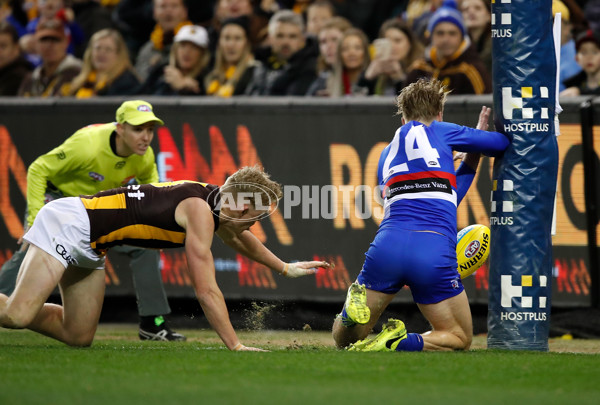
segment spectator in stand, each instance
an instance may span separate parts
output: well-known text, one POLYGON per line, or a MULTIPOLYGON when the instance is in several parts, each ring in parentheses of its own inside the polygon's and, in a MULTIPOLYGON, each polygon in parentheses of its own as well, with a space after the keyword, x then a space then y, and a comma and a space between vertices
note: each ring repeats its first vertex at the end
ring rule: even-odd
POLYGON ((211 52, 215 53, 219 38, 220 30, 223 22, 229 19, 245 16, 249 19, 248 26, 249 36, 253 50, 264 44, 268 36, 267 29, 269 21, 273 14, 272 8, 279 8, 274 1, 256 0, 254 6, 252 0, 218 0, 215 9, 213 20, 208 30, 211 47, 211 52))
POLYGON ((376 0, 373 4, 371 12, 368 18, 362 27, 361 27, 371 42, 378 37, 380 29, 385 21, 396 18, 398 19, 402 19, 403 14, 406 10, 408 4, 408 0, 376 0))
POLYGON ((300 15, 304 18, 306 15, 308 8, 314 0, 278 0, 279 7, 282 9, 288 9, 300 15))
POLYGON ((127 45, 130 55, 134 60, 140 49, 148 40, 156 24, 153 17, 153 1, 147 0, 120 0, 113 12, 113 19, 117 29, 121 32, 127 45))
POLYGON ((174 43, 171 49, 168 63, 157 65, 152 69, 146 81, 138 92, 140 94, 169 95, 205 95, 204 78, 209 67, 210 55, 208 39, 208 33, 204 27, 192 25, 186 25, 180 29, 174 39, 174 43))
POLYGON ((337 59, 338 45, 346 30, 352 28, 352 24, 345 18, 336 16, 325 23, 319 32, 318 37, 320 54, 317 63, 317 70, 318 76, 307 92, 307 95, 314 96, 327 96, 326 85, 328 78, 332 73, 337 59))
POLYGON ((374 42, 375 56, 359 81, 359 86, 369 87, 369 94, 380 95, 390 95, 397 96, 404 86, 408 71, 413 62, 423 54, 423 47, 403 21, 399 19, 392 19, 385 22, 380 29, 380 38, 374 42))
POLYGON ((561 92, 567 88, 564 81, 576 75, 582 71, 581 66, 577 63, 575 41, 573 38, 573 27, 570 21, 570 11, 562 1, 554 0, 552 4, 552 12, 555 17, 557 13, 561 13, 561 46, 560 50, 559 89, 561 92))
POLYGON ((570 16, 570 22, 572 26, 572 32, 578 34, 590 28, 591 22, 587 20, 583 9, 585 5, 586 6, 595 2, 596 0, 589 1, 583 0, 562 0, 569 10, 570 16))
POLYGON ((407 6, 406 12, 404 14, 404 18, 415 35, 424 45, 428 42, 427 33, 427 28, 429 20, 439 7, 440 8, 445 1, 443 0, 410 0, 407 6))
POLYGON ((453 94, 482 94, 491 93, 491 75, 486 69, 475 49, 470 42, 461 14, 456 8, 449 6, 443 6, 436 11, 429 20, 428 28, 431 38, 431 44, 425 51, 425 57, 416 61, 407 76, 405 85, 416 82, 420 78, 435 78, 441 80, 453 94))
POLYGON ((274 15, 269 22, 269 39, 271 46, 267 48, 260 65, 254 71, 253 79, 247 89, 247 94, 256 95, 273 95, 277 96, 292 95, 305 95, 310 86, 316 78, 316 65, 318 54, 318 46, 314 38, 305 38, 304 31, 304 23, 301 16, 290 10, 281 10, 274 15))
POLYGON ((31 65, 25 58, 21 51, 18 41, 18 34, 16 28, 7 21, 0 21, 0 96, 13 96, 17 95, 20 86, 23 79, 34 69, 31 65))
POLYGON ((306 34, 308 35, 317 36, 324 24, 335 16, 335 9, 329 0, 317 0, 307 7, 306 16, 307 25, 306 26, 306 34))
POLYGON ((23 5, 23 9, 27 17, 27 21, 29 21, 36 17, 37 17, 38 13, 37 0, 22 0, 23 5))
MULTIPOLYGON (((116 27, 122 34, 128 47, 131 56, 134 57, 139 53, 139 49, 146 43, 156 25, 153 15, 153 0, 109 0, 117 3, 112 14, 116 27)), ((183 0, 187 8, 188 19, 194 24, 204 26, 208 26, 213 17, 217 0, 183 0)), ((93 2, 98 0, 82 0, 93 2)), ((103 6, 107 0, 102 0, 103 6)))
POLYGON ((188 16, 190 21, 196 25, 207 26, 213 18, 217 0, 186 0, 186 4, 188 9, 188 16))
POLYGON ((137 56, 135 67, 142 80, 145 80, 154 66, 159 65, 168 61, 173 40, 175 36, 183 26, 192 24, 188 19, 187 9, 184 0, 153 0, 153 16, 156 23, 155 27, 150 36, 150 40, 142 46, 137 56))
POLYGON ((64 0, 38 0, 39 17, 34 18, 27 24, 26 28, 27 34, 21 37, 20 42, 22 48, 28 54, 32 55, 32 61, 37 65, 40 59, 35 57, 36 51, 34 34, 40 21, 50 19, 60 19, 67 27, 69 31, 69 40, 67 50, 69 54, 75 54, 75 48, 85 43, 85 34, 79 25, 74 19, 74 11, 69 7, 65 7, 64 0))
POLYGON ((24 36, 27 32, 25 27, 28 22, 28 18, 23 8, 23 0, 0 0, 0 22, 5 21, 11 25, 16 29, 18 37, 24 36))
POLYGON ((590 29, 580 34, 576 42, 576 60, 582 66, 583 70, 579 73, 565 81, 566 89, 559 94, 562 96, 594 95, 600 95, 600 33, 590 29))
POLYGON ((234 18, 227 20, 222 24, 220 32, 219 43, 216 52, 215 64, 214 69, 205 77, 205 86, 207 90, 207 95, 219 97, 228 97, 241 95, 245 94, 247 88, 253 75, 254 70, 258 64, 255 60, 253 55, 249 38, 248 17, 242 16, 243 17, 234 18))
POLYGON ((461 0, 460 7, 464 21, 469 37, 486 68, 491 75, 492 70, 492 49, 491 26, 491 5, 490 0, 461 0))
POLYGON ((84 33, 85 39, 83 43, 75 48, 75 56, 82 57, 86 50, 90 39, 93 34, 103 29, 114 28, 111 13, 107 8, 102 6, 97 0, 71 0, 72 2, 71 7, 74 13, 74 21, 80 26, 84 33))
POLYGON ((87 98, 97 96, 126 95, 134 94, 140 85, 139 80, 131 64, 127 48, 120 33, 113 29, 104 29, 94 34, 90 40, 89 45, 84 55, 82 69, 79 75, 75 77, 71 83, 63 88, 63 94, 80 98, 87 98))
POLYGON ((362 30, 366 35, 368 31, 373 31, 372 24, 378 24, 374 31, 373 36, 376 36, 380 25, 385 19, 393 17, 393 10, 388 7, 380 7, 390 1, 397 3, 402 2, 398 0, 372 0, 368 1, 362 0, 331 0, 336 10, 336 15, 341 16, 349 20, 354 27, 362 30), (379 13, 383 11, 387 16, 381 20, 379 13))
POLYGON ((69 36, 68 29, 60 19, 51 19, 49 20, 43 20, 38 24, 35 36, 37 51, 41 57, 41 64, 29 75, 24 79, 19 90, 18 95, 28 97, 49 97, 61 95, 61 89, 64 84, 69 83, 81 72, 82 61, 67 53, 67 49, 69 44, 68 37, 69 36))
POLYGON ((361 30, 354 28, 346 30, 338 45, 337 58, 334 67, 333 72, 329 77, 325 84, 325 88, 316 89, 316 93, 325 96, 333 97, 350 96, 365 96, 369 94, 369 87, 359 85, 360 76, 363 75, 370 62, 369 49, 369 43, 367 37, 361 30))
POLYGON ((600 31, 600 0, 588 0, 585 5, 583 11, 585 18, 588 22, 591 29, 595 31, 600 31))

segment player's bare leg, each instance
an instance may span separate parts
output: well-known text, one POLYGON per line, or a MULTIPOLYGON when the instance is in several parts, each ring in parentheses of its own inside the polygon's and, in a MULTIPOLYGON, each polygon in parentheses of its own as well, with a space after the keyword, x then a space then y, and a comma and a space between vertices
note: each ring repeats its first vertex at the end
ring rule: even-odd
POLYGON ((105 288, 105 271, 80 268, 69 266, 59 284, 63 305, 45 304, 40 312, 28 328, 61 341, 72 346, 88 346, 92 344, 97 327, 103 303, 105 288))
POLYGON ((371 315, 369 321, 365 324, 355 324, 354 326, 348 327, 343 325, 340 317, 336 317, 333 325, 332 332, 335 343, 338 348, 343 348, 349 345, 367 337, 377 322, 382 313, 394 297, 394 294, 387 294, 367 289, 367 306, 369 307, 371 315))
POLYGON ((11 328, 27 328, 74 346, 89 346, 93 340, 102 307, 105 284, 104 270, 94 270, 72 267, 65 270, 60 262, 37 247, 32 246, 29 263, 27 256, 20 272, 22 277, 14 292, 5 302, 5 307, 1 309, 2 299, 0 295, 0 325, 11 328), (44 303, 57 284, 59 284, 63 306, 44 303))
POLYGON ((10 298, 0 293, 0 326, 17 329, 27 327, 34 319, 40 311, 45 302, 60 280, 65 270, 61 262, 37 247, 31 244, 19 271, 18 282, 10 298))
POLYGON ((417 304, 422 313, 432 326, 432 331, 422 334, 424 342, 424 350, 468 350, 471 344, 473 335, 472 319, 469 305, 466 293, 463 291, 458 295, 435 304, 417 304))

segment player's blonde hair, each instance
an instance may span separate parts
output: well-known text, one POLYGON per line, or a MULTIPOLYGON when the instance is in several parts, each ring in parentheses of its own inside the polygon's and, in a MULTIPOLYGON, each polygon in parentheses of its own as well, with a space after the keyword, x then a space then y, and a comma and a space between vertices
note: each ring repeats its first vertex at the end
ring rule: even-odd
MULTIPOLYGON (((240 169, 226 179, 225 183, 222 188, 222 190, 234 192, 234 194, 240 192, 252 194, 254 196, 260 196, 262 206, 268 206, 282 198, 283 194, 281 185, 271 179, 269 174, 264 171, 259 165, 247 166, 240 169)), ((256 207, 257 205, 253 198, 250 198, 251 203, 256 207)))
POLYGON ((410 84, 402 89, 397 98, 398 115, 402 115, 406 122, 414 120, 417 121, 433 121, 439 113, 443 111, 447 96, 450 92, 441 81, 434 79, 428 79, 422 78, 415 82, 410 84))

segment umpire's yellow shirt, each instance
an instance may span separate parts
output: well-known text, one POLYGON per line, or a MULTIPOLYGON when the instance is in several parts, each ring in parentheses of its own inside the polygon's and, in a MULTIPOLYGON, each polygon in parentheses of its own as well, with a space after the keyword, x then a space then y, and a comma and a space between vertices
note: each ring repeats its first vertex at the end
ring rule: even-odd
POLYGON ((126 157, 117 156, 113 151, 110 144, 111 135, 116 128, 116 123, 106 123, 87 126, 77 131, 62 144, 49 152, 39 157, 28 167, 27 182, 28 225, 31 226, 37 214, 44 204, 46 190, 48 181, 58 188, 65 196, 91 195, 101 191, 121 186, 134 179, 140 184, 153 183, 159 181, 154 153, 151 147, 147 149, 146 153, 142 156, 136 154, 126 157))

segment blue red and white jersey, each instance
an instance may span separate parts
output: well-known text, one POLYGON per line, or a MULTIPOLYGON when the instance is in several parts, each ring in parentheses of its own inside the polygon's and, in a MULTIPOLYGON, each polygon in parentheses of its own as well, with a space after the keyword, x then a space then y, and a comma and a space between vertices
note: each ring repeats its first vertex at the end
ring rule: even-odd
POLYGON ((434 231, 456 239, 456 207, 468 189, 474 175, 473 171, 465 165, 455 172, 453 160, 453 151, 468 152, 479 152, 489 156, 495 156, 505 150, 510 141, 501 133, 485 131, 449 123, 433 121, 429 127, 413 120, 398 129, 391 143, 385 148, 380 157, 378 169, 378 182, 383 188, 385 216, 381 226, 385 226, 387 222, 394 221, 394 226, 402 229, 434 231), (472 175, 459 176, 459 180, 469 184, 457 184, 457 175, 461 170, 472 175))

